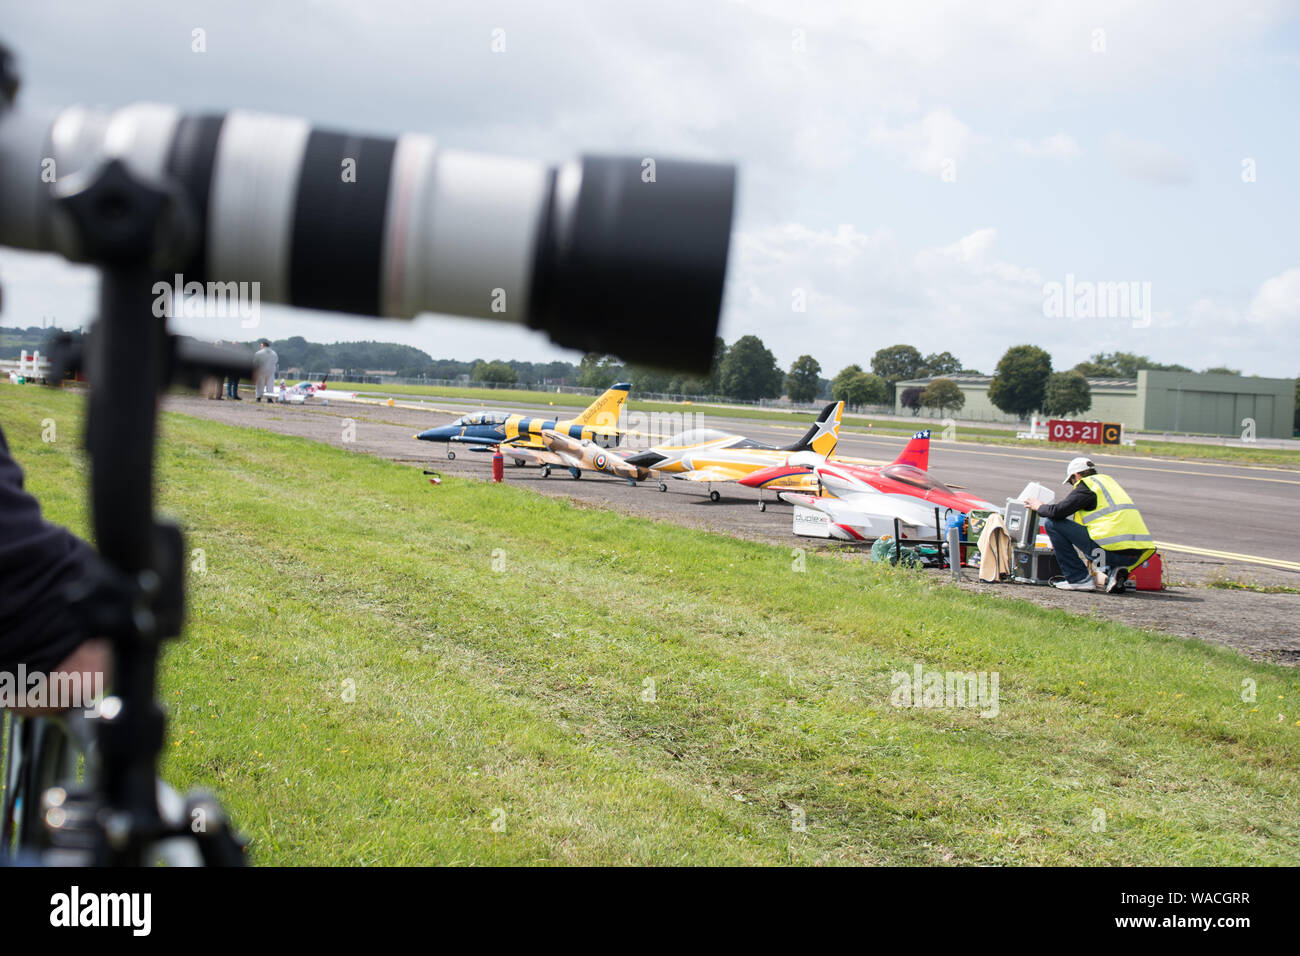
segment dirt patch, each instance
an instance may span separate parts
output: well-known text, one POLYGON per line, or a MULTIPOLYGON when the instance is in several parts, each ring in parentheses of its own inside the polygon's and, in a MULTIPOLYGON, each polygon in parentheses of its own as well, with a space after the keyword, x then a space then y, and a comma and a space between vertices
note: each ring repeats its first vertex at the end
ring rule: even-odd
MULTIPOLYGON (((976 593, 993 593, 1139 627, 1233 647, 1251 657, 1291 665, 1300 664, 1300 593, 1271 593, 1209 586, 1215 581, 1231 581, 1269 587, 1300 588, 1300 574, 1262 566, 1166 554, 1164 575, 1173 586, 1161 592, 1129 592, 1123 595, 1061 591, 1043 586, 979 583, 973 570, 966 570, 964 588, 976 593)), ((212 420, 306 438, 452 476, 486 480, 490 475, 490 455, 458 449, 455 460, 447 460, 445 446, 415 441, 413 433, 451 421, 464 409, 439 409, 434 402, 423 408, 336 401, 329 405, 285 406, 171 395, 165 402, 166 409, 212 420)), ((669 480, 667 492, 659 492, 654 481, 634 487, 617 478, 584 474, 580 481, 557 469, 544 479, 539 469, 506 465, 505 481, 543 494, 566 497, 583 506, 615 509, 621 512, 788 547, 827 547, 816 539, 797 538, 790 532, 790 507, 777 503, 760 513, 758 492, 733 484, 716 485, 723 498, 711 503, 705 485, 669 480)), ((413 489, 425 486, 426 478, 413 472, 413 489)))

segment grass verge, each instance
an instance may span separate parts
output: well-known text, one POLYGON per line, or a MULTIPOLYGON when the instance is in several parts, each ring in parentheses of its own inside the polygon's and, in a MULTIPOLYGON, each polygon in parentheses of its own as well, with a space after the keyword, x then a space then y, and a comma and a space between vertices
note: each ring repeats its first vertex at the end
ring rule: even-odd
MULTIPOLYGON (((167 414, 159 475, 162 505, 189 529, 191 602, 187 635, 168 649, 161 688, 169 710, 165 775, 178 786, 214 788, 249 836, 256 861, 283 864, 557 863, 1298 864, 1300 856, 1300 675, 1223 649, 1009 600, 966 593, 919 575, 847 559, 731 539, 493 485, 452 479, 431 488, 416 470, 304 440, 167 414), (964 707, 892 707, 893 673, 923 670, 998 673, 997 716, 964 707)), ((0 390, 0 421, 50 517, 85 532, 80 398, 38 389, 0 390), (55 420, 57 441, 42 441, 43 420, 55 420)))

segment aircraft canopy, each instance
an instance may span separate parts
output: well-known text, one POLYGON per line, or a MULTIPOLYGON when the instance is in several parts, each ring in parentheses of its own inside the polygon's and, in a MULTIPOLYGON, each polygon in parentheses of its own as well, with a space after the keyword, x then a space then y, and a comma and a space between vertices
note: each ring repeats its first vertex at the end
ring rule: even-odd
POLYGON ((462 417, 452 424, 459 426, 476 425, 497 425, 504 424, 509 416, 506 412, 484 411, 469 414, 462 417))
POLYGON ((731 437, 728 433, 716 429, 706 428, 698 428, 689 430, 678 434, 665 443, 665 447, 681 447, 715 441, 731 437))
POLYGON ((935 490, 948 493, 953 493, 950 488, 926 472, 912 465, 904 464, 893 464, 882 469, 881 474, 892 479, 926 490, 935 490))

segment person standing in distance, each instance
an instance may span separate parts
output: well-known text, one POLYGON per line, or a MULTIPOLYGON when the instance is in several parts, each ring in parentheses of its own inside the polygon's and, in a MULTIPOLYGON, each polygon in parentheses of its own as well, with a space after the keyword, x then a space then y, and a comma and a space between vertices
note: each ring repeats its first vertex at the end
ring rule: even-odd
POLYGON ((264 339, 260 343, 260 348, 253 356, 253 368, 254 384, 256 401, 260 403, 265 395, 267 402, 273 401, 273 395, 272 388, 278 364, 278 355, 271 347, 270 342, 264 339))

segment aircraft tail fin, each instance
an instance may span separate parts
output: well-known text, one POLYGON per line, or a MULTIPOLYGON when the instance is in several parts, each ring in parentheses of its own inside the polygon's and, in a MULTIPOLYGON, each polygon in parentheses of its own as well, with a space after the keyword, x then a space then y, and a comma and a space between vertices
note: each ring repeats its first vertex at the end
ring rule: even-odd
POLYGON ((824 458, 832 453, 838 441, 838 431, 842 418, 844 405, 842 401, 828 404, 819 415, 815 422, 798 442, 783 449, 790 452, 812 451, 824 458))
POLYGON ((927 429, 914 434, 893 464, 904 464, 911 465, 923 471, 928 471, 928 460, 930 441, 930 431, 927 429))
POLYGON ((573 423, 579 425, 601 427, 612 429, 617 428, 621 412, 626 401, 631 385, 627 383, 620 383, 612 386, 601 395, 577 417, 573 419, 573 423))

